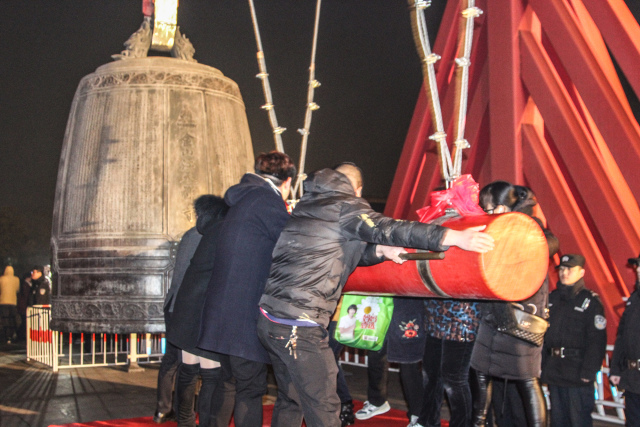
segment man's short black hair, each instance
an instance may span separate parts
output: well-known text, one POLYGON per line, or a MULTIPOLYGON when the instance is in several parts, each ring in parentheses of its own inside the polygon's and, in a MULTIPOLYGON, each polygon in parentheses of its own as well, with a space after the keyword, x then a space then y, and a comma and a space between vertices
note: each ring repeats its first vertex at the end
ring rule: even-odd
POLYGON ((357 313, 357 305, 353 304, 352 304, 348 307, 347 312, 352 309, 354 309, 357 313))
POLYGON ((289 156, 285 154, 274 150, 268 153, 262 153, 256 158, 255 167, 255 173, 271 180, 276 186, 280 186, 285 181, 289 178, 295 177, 297 171, 293 162, 289 156))
POLYGON ((213 218, 219 218, 223 217, 228 209, 228 207, 222 197, 206 194, 208 195, 202 195, 197 198, 194 203, 194 207, 197 217, 200 217, 204 215, 209 215, 213 218))

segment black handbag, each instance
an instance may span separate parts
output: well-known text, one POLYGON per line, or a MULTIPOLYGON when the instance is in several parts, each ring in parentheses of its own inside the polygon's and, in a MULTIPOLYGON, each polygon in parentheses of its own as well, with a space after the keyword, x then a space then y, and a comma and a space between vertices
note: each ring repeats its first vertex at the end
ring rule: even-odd
POLYGON ((537 346, 542 346, 545 334, 549 324, 544 318, 530 313, 524 310, 516 304, 512 303, 492 303, 492 312, 494 319, 493 324, 499 332, 512 336, 537 346))

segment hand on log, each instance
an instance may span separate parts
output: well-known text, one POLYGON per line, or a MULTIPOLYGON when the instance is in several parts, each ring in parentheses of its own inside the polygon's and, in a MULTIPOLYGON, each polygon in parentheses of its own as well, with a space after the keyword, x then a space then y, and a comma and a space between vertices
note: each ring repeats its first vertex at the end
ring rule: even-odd
POLYGON ((398 264, 402 264, 405 260, 400 258, 400 254, 408 253, 403 247, 398 247, 381 245, 377 245, 376 250, 376 254, 378 257, 383 256, 392 261, 398 264))
POLYGON ((447 231, 442 242, 443 245, 448 246, 457 246, 462 249, 480 253, 486 253, 494 248, 494 238, 488 234, 480 232, 486 228, 486 225, 482 225, 459 231, 451 229, 447 231))

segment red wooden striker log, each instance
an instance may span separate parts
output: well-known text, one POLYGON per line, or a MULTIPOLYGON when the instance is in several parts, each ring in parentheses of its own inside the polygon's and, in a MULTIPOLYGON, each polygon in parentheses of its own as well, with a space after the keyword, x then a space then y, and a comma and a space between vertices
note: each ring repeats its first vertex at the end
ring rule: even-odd
POLYGON ((548 248, 544 234, 537 223, 527 215, 515 212, 497 215, 483 215, 463 217, 447 221, 442 225, 457 230, 461 230, 480 225, 487 225, 485 231, 495 239, 495 246, 493 250, 483 254, 466 251, 453 246, 445 252, 444 260, 406 261, 402 266, 389 261, 370 267, 358 267, 349 278, 343 292, 358 294, 368 294, 423 297, 435 297, 465 299, 482 299, 516 301, 526 299, 537 291, 543 282, 548 270, 548 248))

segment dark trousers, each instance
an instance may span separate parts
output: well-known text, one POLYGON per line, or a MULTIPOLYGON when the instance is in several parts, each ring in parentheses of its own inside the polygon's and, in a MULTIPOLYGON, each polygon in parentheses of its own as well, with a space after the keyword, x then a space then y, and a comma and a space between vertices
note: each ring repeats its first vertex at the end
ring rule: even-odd
MULTIPOLYGON (((157 391, 157 400, 156 411, 164 414, 169 413, 172 409, 174 383, 175 381, 177 370, 181 362, 181 350, 167 341, 166 342, 165 353, 162 359, 158 374, 157 391)), ((171 315, 169 312, 165 312, 165 322, 167 325, 170 321, 171 315)))
POLYGON ((626 391, 624 393, 625 401, 625 405, 626 427, 640 427, 640 394, 635 393, 626 391))
POLYGON ((199 425, 202 427, 207 427, 202 415, 204 413, 206 405, 208 405, 209 413, 209 423, 208 427, 228 427, 234 410, 236 386, 235 381, 230 372, 221 368, 217 369, 200 369, 203 383, 199 399, 202 399, 202 404, 198 404, 201 412, 199 425), (216 385, 206 389, 205 388, 206 383, 214 381, 215 376, 216 385), (218 375, 215 371, 219 371, 218 375))
POLYGON ((337 322, 335 321, 331 321, 329 327, 329 345, 333 352, 335 357, 338 369, 337 380, 337 393, 340 399, 341 403, 352 403, 352 397, 350 394, 343 371, 338 361, 341 353, 344 347, 344 345, 335 340, 335 333, 337 322))
MULTIPOLYGON (((198 397, 198 404, 199 426, 204 427, 228 427, 233 409, 233 393, 229 394, 224 393, 226 385, 222 378, 222 368, 204 369, 198 364, 182 364, 179 369, 177 381, 178 419, 178 427, 196 427, 195 414, 193 410, 198 377, 202 377, 202 383, 198 397)), ((232 393, 236 387, 232 385, 232 393)))
POLYGON ((562 387, 554 385, 548 385, 550 397, 551 409, 551 427, 589 427, 593 426, 591 414, 595 405, 594 387, 591 383, 587 386, 581 387, 562 387))
POLYGON ((422 371, 419 362, 414 363, 400 363, 399 365, 400 377, 403 391, 408 408, 408 417, 410 418, 412 415, 419 416, 422 409, 424 388, 422 371))
POLYGON ((384 404, 387 400, 388 369, 389 365, 387 357, 387 345, 388 341, 386 338, 380 351, 367 351, 368 363, 367 373, 368 381, 367 397, 370 404, 378 407, 384 404))
POLYGON ((505 380, 495 379, 480 372, 476 372, 478 387, 474 410, 474 426, 484 426, 486 418, 493 399, 493 405, 496 423, 500 427, 522 426, 543 427, 547 426, 547 415, 546 404, 540 383, 538 378, 532 378, 520 380, 508 380, 505 384, 505 380))
POLYGON ((194 427, 196 426, 194 409, 195 393, 200 369, 199 364, 182 364, 179 369, 176 385, 177 403, 177 413, 178 427, 194 427))
MULTIPOLYGON (((523 401, 519 394, 516 382, 498 379, 493 382, 491 397, 491 403, 494 409, 495 419, 495 423, 500 427, 517 427, 530 425, 527 421, 523 401)), ((546 426, 546 424, 541 425, 546 426)))
POLYGON ((236 391, 234 409, 234 422, 237 427, 249 427, 262 426, 262 397, 267 393, 267 366, 263 363, 250 360, 235 356, 221 354, 219 358, 222 370, 222 375, 226 383, 231 376, 235 379, 236 391))
POLYGON ((419 423, 424 426, 440 426, 440 414, 443 397, 443 391, 447 393, 451 416, 449 426, 454 427, 466 427, 471 425, 472 415, 472 402, 469 381, 469 371, 471 354, 474 342, 462 342, 443 340, 427 336, 423 361, 423 368, 425 375, 425 387, 423 397, 423 405, 419 419, 419 423))
POLYGON ((18 317, 17 306, 15 305, 8 305, 4 304, 0 306, 0 325, 2 326, 3 336, 4 341, 16 340, 17 336, 17 330, 16 317, 18 317))
POLYGON ((273 414, 271 427, 283 427, 300 426, 303 416, 308 427, 338 427, 342 425, 339 418, 340 403, 336 390, 337 368, 334 355, 328 344, 328 331, 323 327, 297 327, 295 356, 290 351, 286 346, 290 339, 293 327, 273 322, 260 315, 257 328, 260 340, 270 354, 278 387, 278 395, 273 414))

